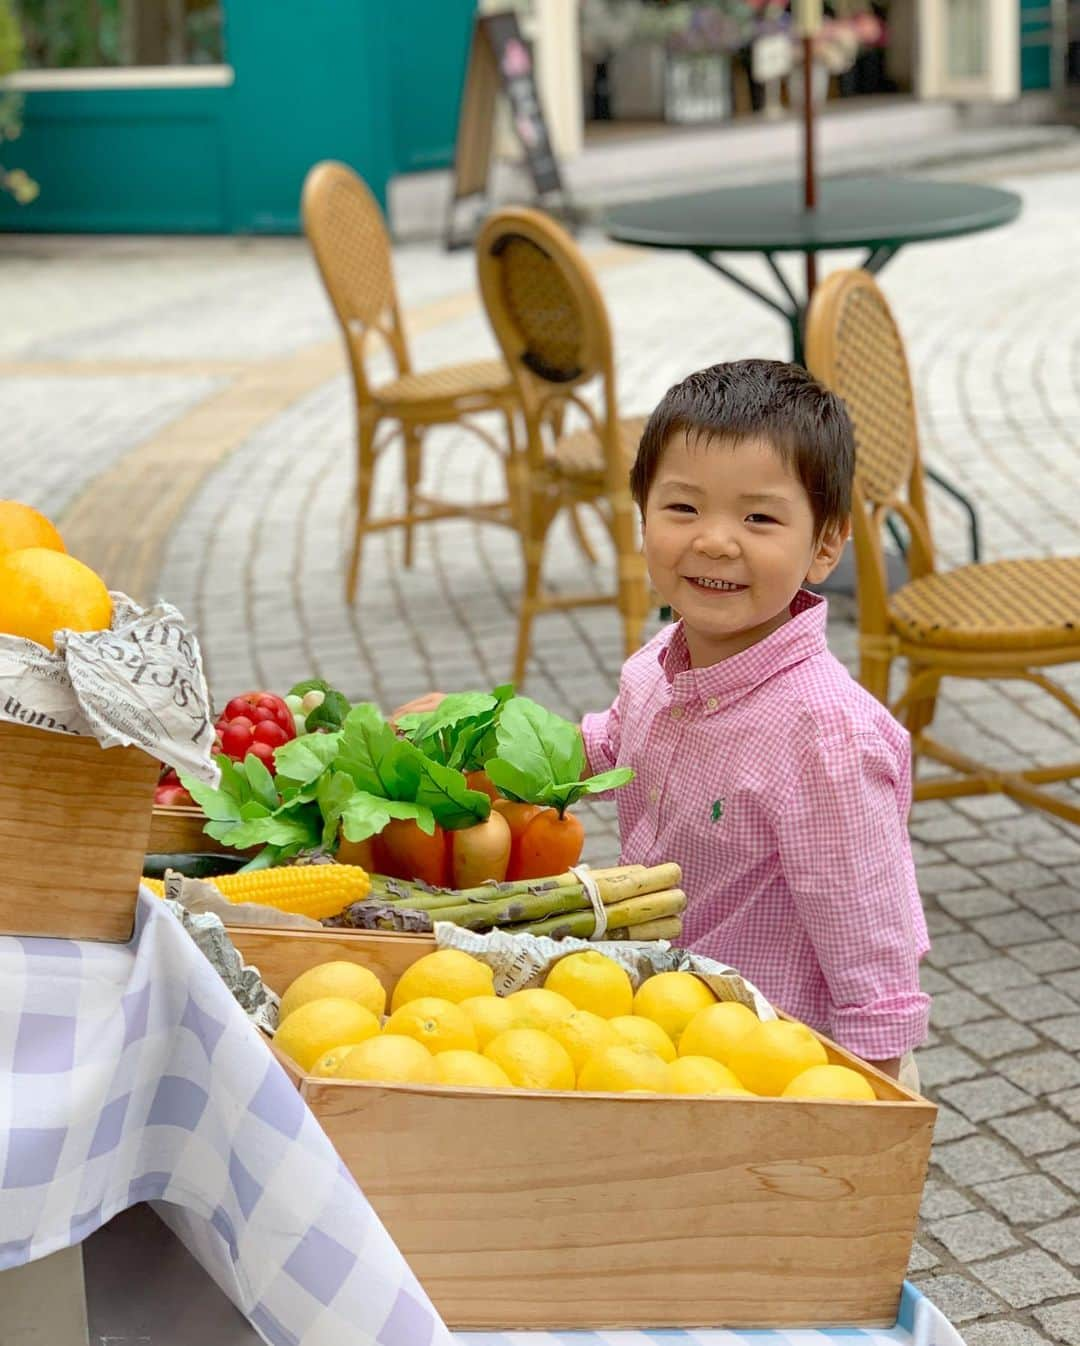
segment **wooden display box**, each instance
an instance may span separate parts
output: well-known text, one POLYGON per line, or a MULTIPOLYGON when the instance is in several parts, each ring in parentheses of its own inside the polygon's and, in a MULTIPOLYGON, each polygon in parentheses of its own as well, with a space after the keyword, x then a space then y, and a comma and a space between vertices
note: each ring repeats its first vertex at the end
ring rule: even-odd
MULTIPOLYGON (((936 1108, 823 1039, 831 1061, 856 1068, 872 1082, 878 1103, 475 1090, 325 1081, 302 1075, 284 1056, 280 1059, 451 1329, 631 1329, 670 1327, 761 1327, 826 1324, 891 1325, 895 1320, 926 1172, 936 1108)), ((345 939, 335 932, 271 932, 236 928, 229 932, 243 955, 279 993, 306 968, 339 956, 370 965, 390 991, 404 968, 435 945, 432 940, 404 934, 345 939)))
POLYGON ((160 764, 136 747, 101 748, 95 740, 0 722, 0 933, 123 942, 131 937, 140 876, 150 828, 152 801, 160 764))
POLYGON ((231 854, 236 853, 205 833, 203 829, 207 819, 200 808, 191 806, 168 806, 154 805, 146 853, 157 854, 214 853, 231 854))

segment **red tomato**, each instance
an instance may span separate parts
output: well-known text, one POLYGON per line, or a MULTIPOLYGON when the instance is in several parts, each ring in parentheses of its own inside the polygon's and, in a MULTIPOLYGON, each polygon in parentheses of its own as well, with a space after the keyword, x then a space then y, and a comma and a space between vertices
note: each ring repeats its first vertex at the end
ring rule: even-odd
POLYGON ((254 755, 260 759, 272 772, 274 766, 273 755, 274 749, 270 745, 263 742, 254 741, 249 750, 249 754, 254 755))
POLYGON ((260 721, 255 725, 252 736, 255 743, 267 744, 272 748, 279 747, 290 740, 284 729, 274 720, 265 719, 260 721))
POLYGON ((221 735, 223 752, 228 756, 238 761, 242 761, 244 757, 251 748, 253 740, 253 723, 245 717, 241 717, 224 726, 221 735))

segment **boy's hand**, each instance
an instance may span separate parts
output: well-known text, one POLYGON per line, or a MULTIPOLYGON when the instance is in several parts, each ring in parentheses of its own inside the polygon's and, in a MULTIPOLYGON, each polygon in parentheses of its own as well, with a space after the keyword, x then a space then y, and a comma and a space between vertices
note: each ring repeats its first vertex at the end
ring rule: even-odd
POLYGON ((899 1081, 899 1077, 902 1058, 897 1057, 887 1059, 867 1062, 872 1066, 884 1074, 895 1080, 899 1081))
POLYGON ((396 728, 398 719, 407 714, 427 714, 437 708, 446 695, 440 692, 430 692, 405 703, 393 711, 389 717, 390 723, 396 728))

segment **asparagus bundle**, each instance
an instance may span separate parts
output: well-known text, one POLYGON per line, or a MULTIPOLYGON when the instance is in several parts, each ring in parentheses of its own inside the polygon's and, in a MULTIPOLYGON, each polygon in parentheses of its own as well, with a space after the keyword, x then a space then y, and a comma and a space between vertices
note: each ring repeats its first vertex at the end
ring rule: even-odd
MULTIPOLYGON (((596 930, 596 915, 580 878, 569 872, 543 879, 487 883, 474 888, 455 891, 433 888, 423 883, 373 876, 370 897, 354 904, 325 924, 359 929, 422 932, 432 931, 435 921, 448 921, 479 933, 497 928, 560 938, 570 936, 589 938, 596 930)), ((672 863, 650 867, 635 865, 589 871, 606 909, 610 938, 638 939, 676 938, 681 931, 680 915, 687 901, 679 886, 681 869, 672 863)))

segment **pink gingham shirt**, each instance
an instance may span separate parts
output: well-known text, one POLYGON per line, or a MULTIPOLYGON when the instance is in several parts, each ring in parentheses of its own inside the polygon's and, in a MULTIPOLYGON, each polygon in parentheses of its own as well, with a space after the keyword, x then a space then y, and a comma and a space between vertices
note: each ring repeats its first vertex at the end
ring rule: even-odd
POLYGON ((918 962, 929 946, 907 830, 911 767, 908 735, 886 709, 853 680, 826 646, 826 600, 803 589, 793 599, 791 620, 751 648, 709 667, 692 668, 681 622, 666 628, 624 664, 617 698, 608 711, 586 716, 581 726, 591 771, 631 765, 637 777, 616 792, 623 863, 679 862, 688 899, 684 928, 687 947, 737 967, 775 1004, 868 1060, 898 1057, 925 1040, 930 1000, 919 989, 918 962))

